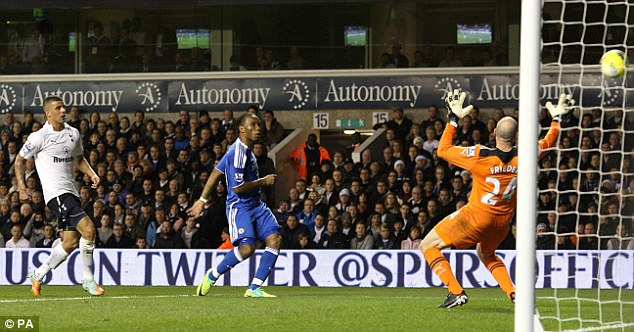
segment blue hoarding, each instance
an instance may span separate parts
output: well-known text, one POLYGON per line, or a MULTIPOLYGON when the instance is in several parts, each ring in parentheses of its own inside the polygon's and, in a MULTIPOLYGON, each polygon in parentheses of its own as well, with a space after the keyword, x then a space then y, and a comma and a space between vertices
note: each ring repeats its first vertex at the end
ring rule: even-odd
MULTIPOLYGON (((219 111, 229 108, 238 111, 244 110, 252 104, 262 109, 284 110, 364 109, 424 108, 432 104, 442 105, 446 93, 457 88, 470 93, 470 102, 482 108, 514 108, 518 106, 519 92, 519 75, 511 74, 496 75, 398 76, 324 77, 232 79, 151 80, 82 82, 56 82, 0 83, 0 112, 20 113, 28 110, 39 113, 43 99, 50 95, 60 96, 67 105, 76 105, 86 111, 109 112, 133 112, 137 110, 148 112, 173 112, 181 109, 219 111)), ((543 74, 541 80, 541 101, 556 99, 562 93, 572 94, 583 107, 606 107, 622 105, 625 97, 627 104, 633 104, 634 94, 626 94, 628 86, 633 86, 632 78, 618 81, 605 79, 599 74, 543 74)))

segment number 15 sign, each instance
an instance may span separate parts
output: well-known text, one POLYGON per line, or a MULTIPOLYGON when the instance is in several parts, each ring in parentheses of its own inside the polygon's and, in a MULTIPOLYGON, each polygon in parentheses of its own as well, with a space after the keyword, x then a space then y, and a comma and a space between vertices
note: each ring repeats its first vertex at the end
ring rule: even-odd
POLYGON ((327 113, 313 113, 313 129, 328 129, 329 127, 329 114, 327 113))

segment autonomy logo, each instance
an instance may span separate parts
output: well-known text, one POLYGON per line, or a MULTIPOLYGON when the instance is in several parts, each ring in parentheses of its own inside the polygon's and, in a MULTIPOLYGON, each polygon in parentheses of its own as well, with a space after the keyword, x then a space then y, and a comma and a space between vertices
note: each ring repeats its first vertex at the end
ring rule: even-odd
POLYGON ((603 100, 603 105, 605 106, 616 105, 616 102, 622 94, 622 90, 623 88, 620 84, 619 79, 611 79, 605 78, 601 83, 601 91, 597 97, 601 100, 603 100))
POLYGON ((4 84, 0 84, 0 113, 9 113, 15 106, 17 100, 17 96, 15 90, 9 85, 4 84))
POLYGON ((455 79, 451 77, 444 77, 435 83, 433 91, 434 93, 438 92, 442 92, 441 100, 444 104, 444 101, 446 97, 449 93, 453 93, 454 88, 455 89, 461 89, 461 84, 455 79))
POLYGON ((135 91, 135 95, 143 98, 141 104, 145 106, 145 111, 148 112, 155 110, 159 105, 161 101, 162 97, 161 91, 155 83, 145 82, 140 85, 135 91))
POLYGON ((283 94, 290 94, 289 102, 293 104, 293 109, 298 109, 304 107, 308 101, 310 96, 310 92, 308 87, 303 81, 299 80, 290 80, 284 85, 283 90, 283 94))

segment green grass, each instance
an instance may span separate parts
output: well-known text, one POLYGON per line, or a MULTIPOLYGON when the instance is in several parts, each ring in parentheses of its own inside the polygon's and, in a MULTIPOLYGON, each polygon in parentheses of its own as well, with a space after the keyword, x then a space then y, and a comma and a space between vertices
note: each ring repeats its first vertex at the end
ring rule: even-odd
POLYGON ((465 33, 460 36, 461 40, 460 39, 459 43, 466 44, 471 44, 490 43, 491 41, 491 35, 486 33, 465 33))
MULTIPOLYGON (((215 287, 208 297, 191 296, 195 291, 193 287, 105 287, 106 295, 99 298, 89 298, 79 286, 44 286, 42 299, 32 299, 28 286, 1 286, 0 291, 0 316, 15 315, 38 315, 41 331, 206 331, 444 331, 513 331, 513 305, 499 289, 467 289, 470 299, 466 306, 449 310, 436 308, 446 297, 446 289, 392 288, 357 288, 267 287, 267 291, 280 297, 273 299, 243 299, 244 287, 215 287)), ((553 301, 539 301, 541 314, 552 314, 554 309, 553 301)), ((561 305, 565 314, 577 313, 577 302, 563 301, 561 305)), ((618 313, 616 306, 605 306, 604 311, 615 317, 618 313)), ((631 290, 621 293, 629 301, 634 300, 631 290)), ((606 296, 616 297, 616 291, 601 291, 606 296)), ((567 290, 559 297, 574 295, 574 290, 567 290)), ((625 314, 626 322, 634 322, 632 314, 625 314)), ((597 290, 584 292, 591 298, 597 290)), ((551 325, 548 329, 558 330, 558 325, 551 325)), ((625 312, 631 313, 633 306, 629 305, 625 312)), ((539 296, 547 296, 541 290, 539 296)))
POLYGON ((605 326, 614 323, 627 324, 624 328, 613 329, 608 331, 634 331, 634 292, 630 289, 601 290, 595 289, 583 290, 566 289, 562 290, 542 289, 537 292, 538 299, 537 305, 545 330, 573 330, 589 328, 601 325, 605 326), (553 317, 560 317, 559 321, 553 317), (583 318, 581 322, 578 317, 583 318))

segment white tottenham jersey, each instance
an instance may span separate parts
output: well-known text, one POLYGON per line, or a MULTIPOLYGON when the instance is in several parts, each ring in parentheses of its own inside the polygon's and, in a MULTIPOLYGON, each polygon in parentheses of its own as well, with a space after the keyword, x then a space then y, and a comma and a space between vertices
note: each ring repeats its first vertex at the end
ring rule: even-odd
POLYGON ((55 131, 51 125, 47 122, 41 129, 36 132, 30 134, 26 142, 20 150, 19 155, 25 159, 34 158, 36 167, 42 185, 45 202, 47 203, 52 199, 65 193, 71 193, 78 197, 79 195, 75 185, 73 161, 74 157, 83 153, 83 148, 81 142, 79 131, 66 123, 64 123, 64 129, 60 131, 55 131))

